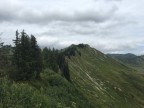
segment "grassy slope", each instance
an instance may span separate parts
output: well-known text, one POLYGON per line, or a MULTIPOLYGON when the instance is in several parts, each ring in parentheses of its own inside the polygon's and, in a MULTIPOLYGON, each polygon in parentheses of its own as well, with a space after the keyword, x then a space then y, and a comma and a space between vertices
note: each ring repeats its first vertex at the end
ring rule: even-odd
POLYGON ((34 80, 26 82, 13 82, 9 80, 6 78, 0 78, 0 108, 77 108, 95 108, 91 106, 86 98, 70 83, 58 74, 55 73, 50 70, 47 70, 41 74, 41 80, 34 80))
POLYGON ((68 59, 69 63, 71 78, 76 87, 89 99, 91 103, 99 108, 143 108, 144 106, 144 75, 137 72, 123 65, 108 57, 96 50, 89 47, 85 47, 87 48, 78 48, 78 51, 80 51, 82 55, 80 57, 78 54, 75 56, 71 57, 71 59, 68 59))
POLYGON ((77 49, 81 52, 82 56, 77 55, 69 59, 69 64, 71 77, 73 84, 70 83, 59 75, 49 70, 44 71, 41 75, 42 80, 33 80, 29 82, 13 82, 6 78, 0 78, 0 108, 77 108, 134 108, 143 108, 144 104, 144 75, 137 72, 121 64, 90 47, 87 47, 83 49, 77 49))

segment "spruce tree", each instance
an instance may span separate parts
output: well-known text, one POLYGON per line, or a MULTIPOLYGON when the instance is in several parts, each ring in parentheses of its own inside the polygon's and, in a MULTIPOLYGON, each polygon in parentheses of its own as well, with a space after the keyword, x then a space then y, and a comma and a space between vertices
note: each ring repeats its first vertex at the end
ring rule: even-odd
POLYGON ((9 45, 4 45, 4 41, 3 43, 0 37, 0 76, 4 76, 8 74, 7 73, 10 67, 10 54, 11 46, 9 45))
POLYGON ((4 75, 3 74, 3 72, 1 70, 3 66, 3 48, 2 50, 3 46, 3 42, 1 41, 1 37, 0 40, 0 76, 4 75))
POLYGON ((40 76, 40 71, 42 71, 42 61, 41 50, 38 45, 36 39, 32 34, 31 37, 31 57, 33 64, 32 63, 33 67, 32 65, 33 69, 31 69, 35 72, 36 78, 39 78, 40 76))
POLYGON ((37 44, 36 38, 32 35, 30 38, 24 31, 24 30, 19 34, 17 30, 16 33, 16 40, 14 40, 15 45, 14 49, 13 60, 13 64, 15 67, 17 71, 15 73, 14 79, 19 80, 28 80, 32 78, 32 77, 35 78, 40 78, 40 71, 42 70, 42 66, 41 51, 38 45, 37 44))
POLYGON ((65 62, 64 67, 63 74, 65 78, 69 81, 70 81, 70 77, 69 70, 68 62, 65 62))
POLYGON ((45 68, 49 68, 56 72, 58 72, 59 68, 58 67, 58 61, 57 63, 58 59, 58 51, 53 48, 52 51, 49 47, 49 50, 46 46, 43 50, 43 60, 44 66, 45 68))
POLYGON ((42 52, 43 58, 43 62, 44 68, 47 68, 49 65, 49 59, 48 55, 49 57, 48 53, 48 49, 49 48, 45 47, 42 52))
POLYGON ((12 64, 17 66, 17 68, 19 68, 20 62, 20 39, 19 34, 17 29, 16 34, 16 39, 14 40, 13 41, 15 45, 14 48, 14 53, 13 51, 14 55, 13 58, 13 62, 11 62, 15 64, 12 64))

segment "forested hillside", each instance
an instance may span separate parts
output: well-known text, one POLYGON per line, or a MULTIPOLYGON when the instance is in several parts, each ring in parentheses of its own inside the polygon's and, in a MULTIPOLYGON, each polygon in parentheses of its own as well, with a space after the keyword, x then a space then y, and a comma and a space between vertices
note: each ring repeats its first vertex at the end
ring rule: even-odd
POLYGON ((58 50, 49 48, 48 46, 44 48, 40 48, 34 35, 29 36, 24 30, 21 32, 16 31, 16 35, 14 41, 14 46, 6 45, 0 40, 0 108, 144 108, 144 74, 140 73, 133 69, 115 60, 100 52, 86 44, 72 45, 64 49, 58 50))
POLYGON ((65 59, 65 54, 63 51, 59 51, 54 49, 52 49, 45 47, 44 49, 40 49, 40 48, 37 43, 36 39, 33 35, 29 36, 23 31, 20 34, 17 30, 16 33, 16 37, 13 41, 15 45, 14 47, 6 45, 5 46, 3 42, 1 42, 0 47, 0 108, 64 108, 69 107, 74 108, 78 107, 79 108, 95 108, 94 106, 90 104, 86 97, 79 91, 77 89, 72 83, 70 79, 68 64, 68 63, 65 59))

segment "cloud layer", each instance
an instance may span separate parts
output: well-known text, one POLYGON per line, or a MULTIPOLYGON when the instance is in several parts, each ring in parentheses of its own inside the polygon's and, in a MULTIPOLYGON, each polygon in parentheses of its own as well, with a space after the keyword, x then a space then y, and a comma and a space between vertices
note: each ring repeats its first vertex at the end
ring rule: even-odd
POLYGON ((99 11, 91 9, 82 11, 77 11, 79 10, 70 13, 62 11, 56 10, 48 11, 50 10, 41 11, 33 9, 24 9, 20 7, 18 7, 12 8, 11 4, 8 9, 4 9, 6 8, 2 6, 0 10, 0 20, 1 24, 2 22, 19 23, 36 24, 45 24, 45 25, 49 23, 50 22, 58 21, 69 22, 90 22, 92 21, 98 23, 104 22, 110 19, 113 15, 117 9, 116 7, 112 7, 111 9, 104 11, 99 11))
POLYGON ((15 36, 15 30, 19 29, 20 32, 24 28, 28 34, 34 34, 37 38, 40 46, 46 46, 50 47, 63 48, 71 44, 86 43, 105 53, 125 53, 129 52, 137 54, 143 54, 144 50, 143 45, 144 47, 144 30, 143 32, 144 24, 144 15, 142 11, 144 7, 143 6, 144 2, 142 1, 137 2, 133 0, 132 1, 128 0, 78 0, 80 1, 74 0, 69 1, 65 0, 58 1, 60 0, 53 0, 55 1, 47 0, 41 0, 43 1, 35 0, 6 0, 4 1, 0 1, 0 33, 3 32, 1 36, 3 40, 8 44, 12 44, 12 40, 15 36))

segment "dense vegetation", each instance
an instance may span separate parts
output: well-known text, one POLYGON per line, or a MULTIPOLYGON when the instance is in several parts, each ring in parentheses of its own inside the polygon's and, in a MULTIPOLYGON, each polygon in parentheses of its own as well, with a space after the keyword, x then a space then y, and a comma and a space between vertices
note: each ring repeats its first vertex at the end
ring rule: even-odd
POLYGON ((59 72, 59 70, 61 74, 69 81, 70 81, 70 77, 69 72, 68 63, 65 59, 65 55, 66 56, 64 53, 54 49, 54 47, 52 50, 47 48, 46 46, 43 50, 42 55, 43 53, 43 59, 44 69, 49 68, 56 72, 59 72))
POLYGON ((32 35, 30 36, 25 33, 24 30, 20 33, 17 30, 16 33, 16 37, 13 41, 15 45, 14 47, 9 46, 7 45, 3 45, 3 42, 0 43, 0 56, 1 60, 0 67, 1 65, 0 74, 1 76, 4 75, 4 74, 10 76, 8 77, 16 81, 26 80, 35 79, 40 79, 40 71, 41 73, 43 69, 44 70, 48 68, 54 71, 54 72, 61 73, 61 75, 65 77, 68 81, 70 81, 70 77, 69 72, 68 63, 65 59, 66 54, 62 52, 54 49, 54 48, 52 49, 45 47, 42 51, 39 47, 37 43, 36 38, 32 35), (8 66, 9 68, 9 70, 5 70, 8 66), (3 71, 2 68, 3 68, 5 72, 1 72, 3 71))
POLYGON ((5 44, 0 40, 0 108, 143 108, 144 104, 144 74, 140 73, 135 70, 128 67, 124 64, 120 63, 98 51, 92 48, 88 45, 82 44, 76 45, 72 45, 69 47, 61 50, 51 49, 46 47, 42 50, 38 45, 36 39, 34 35, 28 36, 23 30, 20 34, 17 30, 16 33, 16 37, 13 41, 15 45, 14 47, 5 44))
POLYGON ((9 54, 10 52, 11 46, 7 45, 2 45, 4 44, 0 39, 0 77, 2 77, 6 75, 7 75, 8 69, 8 68, 10 65, 9 66, 10 62, 10 58, 9 54))
POLYGON ((79 47, 77 45, 76 50, 81 53, 81 57, 77 52, 76 55, 71 57, 71 59, 66 58, 69 62, 69 65, 70 73, 72 81, 75 85, 84 95, 90 102, 90 103, 99 108, 143 108, 144 106, 144 73, 139 73, 139 72, 135 70, 130 68, 123 64, 118 62, 115 60, 96 50, 95 49, 88 46, 84 47, 85 48, 79 47))
POLYGON ((83 94, 78 91, 75 87, 75 86, 70 83, 59 75, 54 72, 50 70, 46 70, 41 73, 41 80, 34 80, 22 82, 11 82, 13 81, 6 79, 8 78, 0 78, 0 108, 88 108, 96 108, 91 105, 90 105, 88 101, 83 95, 83 94))
POLYGON ((11 78, 15 80, 28 80, 32 78, 33 77, 38 79, 39 77, 40 79, 40 73, 42 70, 42 63, 41 50, 37 44, 36 38, 35 38, 32 34, 30 38, 25 32, 24 31, 24 30, 19 34, 17 30, 16 33, 16 39, 14 41, 15 45, 13 49, 12 61, 12 65, 14 68, 14 70, 11 70, 10 75, 11 78))
POLYGON ((9 45, 4 45, 3 42, 0 42, 0 107, 3 108, 43 108, 77 108, 75 107, 82 108, 94 108, 89 102, 83 95, 80 91, 77 90, 75 86, 71 83, 69 71, 68 63, 65 58, 66 54, 61 51, 57 51, 59 50, 45 48, 41 50, 38 45, 36 39, 33 35, 29 36, 23 31, 20 34, 17 30, 16 33, 16 39, 14 40, 13 41, 15 45, 14 47, 8 46, 9 45), (65 78, 61 77, 64 76, 65 78), (67 80, 64 79, 66 78, 67 80))

